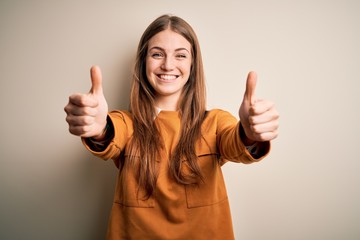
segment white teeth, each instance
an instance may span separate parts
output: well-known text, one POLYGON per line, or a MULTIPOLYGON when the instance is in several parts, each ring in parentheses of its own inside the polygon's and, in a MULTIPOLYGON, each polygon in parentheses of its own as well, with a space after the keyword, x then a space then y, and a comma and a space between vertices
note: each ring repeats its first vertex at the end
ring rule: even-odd
POLYGON ((159 77, 164 80, 173 80, 177 78, 177 76, 175 75, 160 75, 159 77))

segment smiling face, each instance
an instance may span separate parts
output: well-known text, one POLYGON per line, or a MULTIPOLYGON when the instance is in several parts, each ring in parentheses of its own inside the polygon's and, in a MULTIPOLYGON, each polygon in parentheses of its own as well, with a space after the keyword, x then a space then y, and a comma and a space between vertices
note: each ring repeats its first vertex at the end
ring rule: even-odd
POLYGON ((182 89, 188 80, 190 74, 192 61, 191 44, 181 35, 167 28, 166 30, 159 32, 150 39, 148 45, 148 50, 146 58, 146 74, 149 82, 155 91, 155 100, 156 106, 164 110, 177 110, 178 104, 182 89))

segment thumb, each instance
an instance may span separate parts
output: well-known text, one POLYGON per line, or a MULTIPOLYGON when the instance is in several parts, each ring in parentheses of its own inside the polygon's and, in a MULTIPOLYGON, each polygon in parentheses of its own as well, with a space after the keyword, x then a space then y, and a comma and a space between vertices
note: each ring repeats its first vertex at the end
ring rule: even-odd
POLYGON ((246 85, 246 90, 244 96, 250 103, 250 105, 251 105, 255 104, 256 100, 255 91, 257 80, 257 76, 256 72, 251 71, 248 75, 246 85))
POLYGON ((89 93, 96 94, 103 94, 102 83, 102 76, 100 68, 97 66, 93 66, 90 71, 91 75, 91 78, 92 86, 89 93))

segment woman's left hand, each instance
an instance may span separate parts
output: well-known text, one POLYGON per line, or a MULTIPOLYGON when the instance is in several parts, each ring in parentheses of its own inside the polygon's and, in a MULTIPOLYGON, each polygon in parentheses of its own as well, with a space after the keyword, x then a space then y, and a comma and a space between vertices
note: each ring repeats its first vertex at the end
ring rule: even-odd
POLYGON ((255 91, 257 79, 257 76, 255 72, 249 72, 246 85, 246 90, 244 94, 244 98, 239 110, 239 114, 240 120, 247 138, 246 141, 249 142, 259 141, 260 142, 269 141, 274 139, 278 136, 279 118, 279 114, 277 111, 273 102, 265 100, 257 99, 255 95, 255 91))

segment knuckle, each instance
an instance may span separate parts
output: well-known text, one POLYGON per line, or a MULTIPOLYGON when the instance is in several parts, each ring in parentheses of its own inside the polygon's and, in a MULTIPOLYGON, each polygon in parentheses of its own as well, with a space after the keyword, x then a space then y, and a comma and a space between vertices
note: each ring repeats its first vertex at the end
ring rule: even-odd
POLYGON ((80 94, 74 94, 70 96, 69 99, 69 104, 74 103, 76 103, 78 100, 80 96, 80 94))
POLYGON ((95 114, 95 113, 94 109, 89 107, 86 107, 83 109, 84 115, 89 116, 94 116, 95 114))
POLYGON ((71 116, 68 115, 65 119, 68 124, 69 124, 73 121, 72 120, 71 116))
POLYGON ((81 126, 81 133, 84 134, 89 132, 90 130, 90 126, 86 125, 82 125, 84 126, 81 126))
POLYGON ((255 118, 253 116, 249 116, 248 120, 251 125, 255 124, 255 118))
POLYGON ((253 135, 255 136, 255 140, 261 142, 263 141, 261 136, 262 135, 258 134, 253 135))
POLYGON ((90 115, 89 112, 89 108, 87 107, 83 107, 82 110, 83 115, 88 116, 86 115, 90 115))
POLYGON ((68 104, 64 107, 64 111, 68 114, 70 114, 73 108, 72 109, 72 104, 68 103, 70 104, 68 104))
POLYGON ((70 125, 69 128, 69 132, 74 135, 78 136, 79 134, 79 132, 77 128, 70 125))
POLYGON ((87 98, 83 95, 82 94, 79 98, 79 104, 82 106, 86 106, 87 104, 87 98))
POLYGON ((279 115, 278 111, 275 109, 273 109, 273 115, 274 119, 279 119, 280 116, 279 115))
POLYGON ((89 116, 85 116, 83 119, 83 123, 86 125, 89 125, 93 123, 94 121, 94 119, 93 118, 89 116))
POLYGON ((259 126, 255 125, 251 125, 250 127, 252 132, 258 134, 259 134, 259 126))
POLYGON ((71 104, 78 106, 87 106, 89 103, 89 99, 88 99, 89 97, 85 94, 75 94, 71 96, 69 101, 70 101, 71 104))
POLYGON ((266 141, 270 140, 269 139, 267 135, 268 134, 261 133, 263 134, 259 134, 259 140, 263 142, 266 141))
POLYGON ((251 115, 255 115, 256 113, 256 107, 255 106, 251 106, 249 109, 249 114, 251 115))

